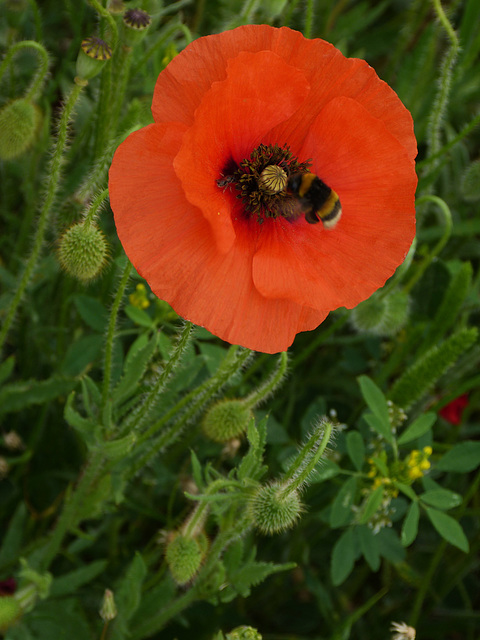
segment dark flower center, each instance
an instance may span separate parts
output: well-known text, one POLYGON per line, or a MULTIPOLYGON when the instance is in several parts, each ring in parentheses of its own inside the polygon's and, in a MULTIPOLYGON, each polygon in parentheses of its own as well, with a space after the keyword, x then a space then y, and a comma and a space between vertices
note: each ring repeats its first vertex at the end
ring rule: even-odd
POLYGON ((225 189, 234 186, 238 193, 236 197, 242 201, 246 217, 256 216, 259 223, 263 222, 265 218, 276 218, 280 216, 289 219, 296 217, 297 213, 296 200, 287 190, 288 177, 297 173, 304 173, 308 171, 311 160, 301 163, 292 154, 288 146, 268 145, 261 144, 253 150, 249 157, 241 161, 239 167, 231 160, 225 167, 221 177, 217 181, 217 187, 225 189))

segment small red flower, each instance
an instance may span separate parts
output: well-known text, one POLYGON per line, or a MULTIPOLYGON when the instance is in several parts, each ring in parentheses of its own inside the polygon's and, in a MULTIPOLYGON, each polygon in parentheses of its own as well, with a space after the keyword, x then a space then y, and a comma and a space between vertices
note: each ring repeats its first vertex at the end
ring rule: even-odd
POLYGON ((171 304, 177 313, 232 343, 270 353, 286 350, 298 332, 316 328, 332 310, 342 306, 352 308, 382 286, 403 260, 415 234, 414 195, 417 181, 415 171, 416 144, 411 116, 392 89, 362 60, 345 58, 333 45, 319 39, 310 40, 287 28, 251 25, 195 40, 166 67, 157 80, 152 108, 155 123, 131 134, 117 149, 110 172, 110 197, 119 236, 129 258, 157 296, 171 304), (260 174, 267 165, 287 176, 308 171, 315 174, 339 196, 343 215, 334 229, 307 222, 292 194, 285 188, 278 192, 266 190, 260 174))
POLYGON ((450 402, 450 403, 446 405, 439 411, 439 415, 443 417, 446 421, 454 425, 458 425, 461 423, 462 419, 463 412, 469 402, 468 398, 468 394, 463 394, 450 402))

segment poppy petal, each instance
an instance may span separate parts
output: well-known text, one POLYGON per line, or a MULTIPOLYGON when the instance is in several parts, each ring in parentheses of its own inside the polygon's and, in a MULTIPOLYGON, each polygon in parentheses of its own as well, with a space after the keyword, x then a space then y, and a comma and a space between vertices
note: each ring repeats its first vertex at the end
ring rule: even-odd
POLYGON ((233 162, 237 166, 256 147, 267 132, 280 122, 290 117, 297 110, 310 88, 302 72, 286 64, 278 55, 266 51, 257 53, 244 52, 228 62, 227 77, 224 81, 214 83, 204 96, 195 114, 195 122, 185 135, 182 146, 174 162, 175 170, 182 183, 186 197, 194 205, 200 208, 212 227, 219 250, 226 253, 231 247, 236 237, 230 214, 235 196, 225 192, 216 185, 216 180, 221 179, 225 167, 233 162))
POLYGON ((330 101, 319 114, 309 133, 302 152, 302 157, 317 157, 313 170, 338 193, 342 206, 342 217, 334 230, 324 230, 321 224, 311 226, 301 219, 294 224, 270 224, 258 238, 258 250, 253 259, 253 276, 256 287, 264 296, 286 298, 301 304, 307 302, 316 309, 333 309, 340 306, 353 307, 383 285, 403 260, 414 237, 414 191, 416 183, 414 164, 401 144, 388 132, 384 123, 371 115, 353 99, 343 97, 330 101))
POLYGON ((109 189, 118 234, 127 254, 140 275, 147 280, 153 292, 160 298, 167 301, 184 318, 207 328, 224 340, 269 353, 274 353, 286 350, 298 332, 312 329, 324 320, 328 312, 321 312, 283 300, 269 300, 260 295, 252 285, 251 266, 254 248, 247 230, 237 237, 231 251, 223 254, 217 250, 210 225, 201 213, 186 200, 182 187, 173 169, 173 159, 183 139, 184 125, 159 125, 153 124, 130 135, 117 150, 110 170, 109 189))

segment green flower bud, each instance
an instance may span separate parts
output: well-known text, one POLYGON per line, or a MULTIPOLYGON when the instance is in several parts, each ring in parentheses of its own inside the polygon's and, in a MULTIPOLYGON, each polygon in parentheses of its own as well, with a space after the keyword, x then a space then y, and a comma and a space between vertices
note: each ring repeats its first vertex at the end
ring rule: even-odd
POLYGON ((104 595, 102 606, 99 613, 103 621, 105 622, 113 620, 117 615, 117 610, 114 599, 114 594, 110 589, 106 589, 104 595))
POLYGON ((255 525, 263 534, 270 535, 288 528, 292 527, 298 519, 303 509, 297 490, 288 490, 288 488, 278 483, 274 483, 270 485, 262 486, 252 498, 249 504, 249 510, 255 525))
POLYGON ((239 626, 234 629, 229 633, 226 634, 226 640, 262 640, 262 636, 257 630, 252 627, 248 626, 239 626))
POLYGON ((107 262, 108 252, 108 246, 104 235, 96 225, 92 224, 77 223, 70 227, 61 238, 59 243, 58 258, 61 265, 66 272, 84 283, 97 277, 101 272, 107 262))
POLYGON ((81 81, 88 81, 99 73, 105 64, 112 56, 112 51, 109 45, 104 41, 97 37, 90 37, 83 40, 81 46, 77 59, 76 68, 77 78, 81 81))
POLYGON ((39 124, 39 113, 38 108, 26 99, 20 98, 4 106, 0 111, 0 159, 7 160, 12 159, 22 154, 30 145, 33 141, 39 124))
POLYGON ((463 177, 461 184, 461 190, 463 198, 467 201, 472 202, 480 200, 480 160, 477 160, 469 165, 463 177))
POLYGON ((386 295, 382 295, 378 292, 374 293, 370 298, 361 303, 352 310, 350 319, 353 326, 357 331, 370 333, 381 336, 394 336, 404 327, 408 319, 409 307, 409 298, 407 294, 402 291, 398 290, 386 295))
POLYGON ((5 596, 0 598, 0 631, 4 631, 12 625, 20 616, 22 612, 21 606, 19 602, 12 596, 5 596))
POLYGON ((225 442, 239 436, 245 432, 252 418, 252 413, 250 408, 242 400, 223 400, 212 406, 207 412, 203 421, 202 427, 204 432, 208 437, 217 442, 225 442))
POLYGON ((149 14, 142 10, 137 8, 133 8, 126 11, 123 16, 125 40, 126 44, 132 46, 139 42, 146 34, 149 26, 151 22, 151 18, 149 14))
POLYGON ((166 549, 166 560, 173 578, 177 584, 182 585, 190 581, 196 574, 199 569, 205 554, 205 550, 206 536, 200 536, 197 538, 191 538, 178 533, 168 543, 166 549))

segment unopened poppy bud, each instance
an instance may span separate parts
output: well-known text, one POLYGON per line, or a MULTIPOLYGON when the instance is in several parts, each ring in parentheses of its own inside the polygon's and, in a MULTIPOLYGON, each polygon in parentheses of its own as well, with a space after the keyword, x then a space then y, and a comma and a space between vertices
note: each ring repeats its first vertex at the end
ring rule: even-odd
POLYGON ((284 191, 287 185, 288 177, 284 169, 277 165, 269 165, 261 172, 258 182, 259 188, 267 194, 273 195, 284 191))
POLYGON ((35 136, 38 127, 39 119, 39 111, 30 101, 20 98, 4 106, 0 111, 0 159, 9 160, 21 155, 31 144, 35 136))
POLYGON ((112 48, 104 41, 97 37, 90 37, 83 40, 81 46, 77 59, 76 68, 77 78, 83 81, 88 81, 99 73, 102 69, 104 65, 112 56, 112 48))
POLYGON ((461 182, 461 190, 463 198, 467 201, 473 202, 479 200, 480 200, 480 160, 477 160, 469 165, 465 173, 461 182))
POLYGON ((407 294, 401 291, 395 291, 387 295, 383 295, 376 293, 353 309, 351 315, 351 323, 357 331, 371 333, 381 336, 392 336, 397 334, 403 327, 408 319, 409 307, 409 298, 407 294))
POLYGON ((248 626, 239 626, 234 629, 229 633, 226 634, 226 640, 262 640, 262 636, 257 630, 252 627, 248 626))
POLYGON ((166 560, 172 576, 177 584, 182 585, 190 581, 196 574, 202 562, 205 553, 206 541, 206 536, 198 536, 198 538, 188 537, 179 533, 168 542, 166 549, 166 560))
POLYGON ((279 483, 275 483, 261 487, 252 498, 249 505, 250 512, 255 526, 264 534, 271 535, 275 533, 292 527, 298 519, 303 509, 297 490, 291 490, 279 483))
POLYGON ((83 282, 86 282, 95 278, 100 274, 106 263, 108 255, 108 247, 105 237, 98 227, 92 224, 78 223, 69 228, 64 234, 60 240, 58 254, 59 261, 64 270, 70 275, 83 282))
POLYGON ((125 26, 124 30, 126 43, 128 45, 134 45, 145 36, 152 19, 149 14, 142 10, 137 8, 133 8, 126 11, 123 16, 123 22, 125 26))
POLYGON ((239 436, 245 432, 252 418, 252 413, 250 407, 240 400, 223 400, 212 406, 207 412, 203 421, 202 427, 204 432, 208 437, 217 442, 225 442, 239 436))
POLYGON ((0 631, 4 631, 10 627, 20 616, 22 612, 21 606, 17 599, 12 596, 4 596, 0 598, 0 631))
POLYGON ((114 599, 114 594, 110 589, 106 589, 104 595, 102 606, 99 613, 104 622, 110 621, 114 619, 117 615, 117 610, 114 599))

